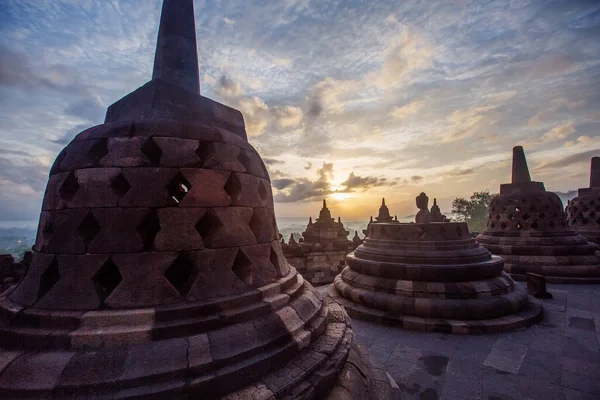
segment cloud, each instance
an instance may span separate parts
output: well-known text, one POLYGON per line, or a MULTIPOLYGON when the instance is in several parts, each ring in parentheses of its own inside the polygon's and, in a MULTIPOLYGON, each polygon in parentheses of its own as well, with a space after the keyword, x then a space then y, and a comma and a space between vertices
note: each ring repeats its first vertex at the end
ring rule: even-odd
POLYGON ((555 161, 546 162, 537 167, 536 170, 541 170, 545 168, 561 168, 568 167, 575 164, 584 163, 589 163, 591 158, 600 154, 600 148, 595 148, 597 149, 582 152, 570 155, 559 159, 555 161))
POLYGON ((96 96, 94 97, 82 99, 71 104, 65 109, 65 113, 68 115, 77 117, 95 123, 101 123, 105 117, 106 111, 106 107, 99 98, 96 96))
POLYGON ((236 21, 232 19, 225 17, 222 18, 222 19, 225 24, 230 25, 235 25, 236 23, 236 21))
POLYGON ((581 67, 579 63, 569 55, 564 53, 553 53, 551 54, 543 54, 532 64, 530 69, 527 73, 528 76, 535 79, 542 79, 554 75, 566 74, 575 71, 581 67))
POLYGON ((269 165, 282 164, 286 162, 284 161, 272 158, 263 158, 263 162, 267 165, 269 165))
POLYGON ((443 129, 442 142, 447 143, 461 140, 472 136, 477 133, 484 134, 486 130, 498 117, 490 112, 497 108, 497 106, 474 106, 467 108, 459 109, 451 113, 446 119, 448 127, 443 129))
POLYGON ((419 69, 430 66, 432 60, 433 52, 431 45, 421 36, 413 32, 409 33, 408 28, 404 27, 402 31, 388 46, 383 64, 379 70, 372 75, 373 81, 380 87, 385 88, 392 87, 404 82, 407 77, 413 72, 419 69))
POLYGON ((344 191, 352 191, 356 189, 360 189, 364 191, 371 188, 375 187, 386 186, 391 186, 395 184, 395 181, 389 181, 387 178, 383 177, 368 176, 362 177, 354 174, 352 171, 349 176, 341 185, 344 186, 344 191))
POLYGON ((447 176, 461 176, 470 175, 476 172, 476 170, 472 168, 467 168, 469 169, 454 169, 446 173, 447 176))
POLYGON ((218 94, 227 100, 228 105, 239 110, 243 114, 247 132, 249 136, 256 137, 264 134, 269 127, 283 129, 288 129, 297 128, 302 124, 304 116, 302 109, 295 106, 275 106, 271 107, 266 104, 264 100, 257 96, 245 96, 240 84, 224 75, 219 79, 218 94))
POLYGON ((554 127, 543 135, 542 134, 541 141, 544 142, 552 142, 564 139, 576 131, 573 121, 568 121, 554 127))
POLYGON ((418 184, 422 182, 424 178, 421 176, 415 175, 410 178, 412 184, 418 184))
POLYGON ((275 202, 287 203, 303 201, 312 199, 316 197, 323 197, 334 192, 331 188, 331 181, 334 177, 334 163, 323 163, 321 168, 316 170, 317 179, 313 181, 306 178, 300 178, 293 180, 282 180, 278 184, 286 191, 279 191, 274 197, 275 202))
POLYGON ((390 113, 390 116, 396 119, 403 119, 409 116, 417 113, 423 106, 426 101, 422 100, 420 101, 414 101, 402 106, 394 108, 390 113))
POLYGON ((307 164, 303 167, 305 170, 309 170, 312 169, 313 164, 311 162, 307 162, 307 164))
POLYGON ((272 186, 276 188, 278 190, 282 190, 294 184, 296 182, 292 179, 276 179, 272 181, 272 186))

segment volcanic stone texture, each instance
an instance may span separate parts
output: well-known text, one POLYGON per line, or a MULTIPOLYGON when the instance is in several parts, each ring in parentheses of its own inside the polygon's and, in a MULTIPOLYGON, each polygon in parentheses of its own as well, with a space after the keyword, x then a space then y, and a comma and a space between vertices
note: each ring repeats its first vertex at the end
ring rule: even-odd
MULTIPOLYGON (((509 184, 503 186, 500 194, 491 201, 486 229, 477 237, 478 241, 494 254, 499 255, 504 259, 504 270, 512 275, 515 279, 524 280, 527 272, 545 275, 548 282, 559 283, 591 283, 600 282, 600 255, 597 251, 598 247, 573 230, 568 225, 560 198, 554 193, 545 191, 542 184, 540 189, 526 188, 516 190, 509 184)), ((579 202, 575 202, 573 206, 578 208, 579 202)))
POLYGON ((371 231, 365 242, 346 258, 348 266, 337 276, 328 293, 342 304, 353 317, 398 325, 406 329, 454 333, 458 334, 502 332, 533 324, 541 318, 542 310, 540 306, 530 303, 526 291, 502 271, 503 263, 500 257, 494 256, 471 237, 465 223, 395 224, 378 223, 371 225, 371 231))

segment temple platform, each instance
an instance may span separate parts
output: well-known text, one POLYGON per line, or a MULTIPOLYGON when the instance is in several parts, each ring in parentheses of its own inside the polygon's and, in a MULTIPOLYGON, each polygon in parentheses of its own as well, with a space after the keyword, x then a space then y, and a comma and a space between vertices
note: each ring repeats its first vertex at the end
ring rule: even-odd
MULTIPOLYGON (((399 327, 355 319, 351 321, 357 341, 367 348, 372 358, 381 364, 399 385, 402 392, 402 399, 484 399, 583 400, 600 398, 600 304, 597 300, 600 296, 600 287, 592 285, 548 284, 548 291, 553 295, 553 299, 543 300, 544 314, 541 322, 531 327, 518 329, 511 332, 476 335, 459 335, 430 332, 407 331, 399 327)), ((327 291, 326 287, 317 290, 327 291)))

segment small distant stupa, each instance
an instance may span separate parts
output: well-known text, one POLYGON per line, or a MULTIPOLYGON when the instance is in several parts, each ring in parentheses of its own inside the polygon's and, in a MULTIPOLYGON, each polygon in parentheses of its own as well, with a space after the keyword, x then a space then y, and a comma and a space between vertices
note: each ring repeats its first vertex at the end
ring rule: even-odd
POLYGON ((600 245, 600 157, 595 157, 591 159, 590 176, 590 183, 588 188, 580 188, 578 191, 578 196, 570 201, 567 207, 567 218, 569 226, 591 242, 600 245))
POLYGON ((323 205, 318 217, 314 223, 311 216, 305 231, 301 233, 303 237, 300 243, 290 240, 288 244, 283 246, 283 253, 289 263, 296 268, 303 277, 314 285, 322 285, 331 283, 336 275, 345 267, 345 256, 356 247, 353 241, 348 240, 349 232, 345 229, 340 217, 336 222, 327 206, 326 200, 323 200, 323 205))
POLYGON ((512 183, 500 185, 500 194, 492 199, 489 208, 489 214, 486 228, 476 239, 494 254, 500 255, 504 260, 504 269, 516 279, 524 279, 528 272, 544 275, 547 281, 561 283, 580 283, 600 282, 600 256, 596 253, 597 247, 568 226, 561 200, 555 193, 546 191, 543 183, 531 180, 523 148, 517 145, 513 150, 512 183))

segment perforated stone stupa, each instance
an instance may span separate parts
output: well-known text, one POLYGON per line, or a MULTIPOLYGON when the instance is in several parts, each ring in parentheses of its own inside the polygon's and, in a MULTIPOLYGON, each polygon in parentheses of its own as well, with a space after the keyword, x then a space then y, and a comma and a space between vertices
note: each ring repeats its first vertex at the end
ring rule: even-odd
POLYGON ((504 260, 504 269, 516 279, 524 280, 527 272, 544 275, 549 282, 564 283, 587 283, 600 282, 600 253, 596 253, 597 247, 568 226, 561 200, 555 193, 546 191, 543 183, 531 181, 524 152, 521 146, 513 148, 512 183, 500 185, 500 194, 492 199, 489 208, 489 214, 486 228, 476 239, 494 254, 500 255, 504 260))
POLYGON ((567 207, 567 219, 570 227, 591 242, 600 245, 600 157, 595 157, 591 159, 590 176, 590 184, 588 188, 580 188, 578 191, 578 196, 571 200, 567 207))
POLYGON ((369 235, 370 225, 378 223, 398 223, 397 218, 392 218, 390 214, 389 209, 385 202, 385 198, 383 198, 382 203, 380 207, 378 212, 378 216, 377 216, 374 221, 372 215, 366 229, 363 230, 364 235, 367 236, 369 235))
POLYGON ((296 268, 299 273, 313 285, 322 285, 331 283, 336 275, 340 273, 345 265, 345 256, 356 247, 352 241, 348 240, 348 233, 339 217, 337 223, 331 216, 331 212, 327 207, 326 200, 323 200, 323 206, 318 217, 314 223, 310 218, 302 239, 300 243, 290 240, 289 244, 283 245, 283 253, 289 263, 296 268))
POLYGON ((58 156, 50 172, 31 265, 22 283, 0 295, 0 398, 123 398, 206 399, 224 396, 230 399, 390 398, 394 393, 384 372, 371 367, 370 361, 355 347, 347 313, 336 303, 329 304, 283 258, 275 219, 269 177, 260 156, 247 141, 241 112, 200 96, 193 0, 164 0, 152 81, 110 106, 104 124, 81 132, 58 156))
MULTIPOLYGON (((542 314, 541 306, 531 303, 524 287, 517 284, 502 270, 503 262, 501 258, 493 255, 471 237, 465 222, 445 222, 441 223, 373 223, 370 228, 371 232, 362 245, 346 257, 347 266, 330 287, 329 294, 346 308, 351 317, 398 325, 406 329, 464 334, 501 332, 530 325, 538 321, 542 314)), ((424 209, 422 195, 416 199, 420 209, 424 209)))

